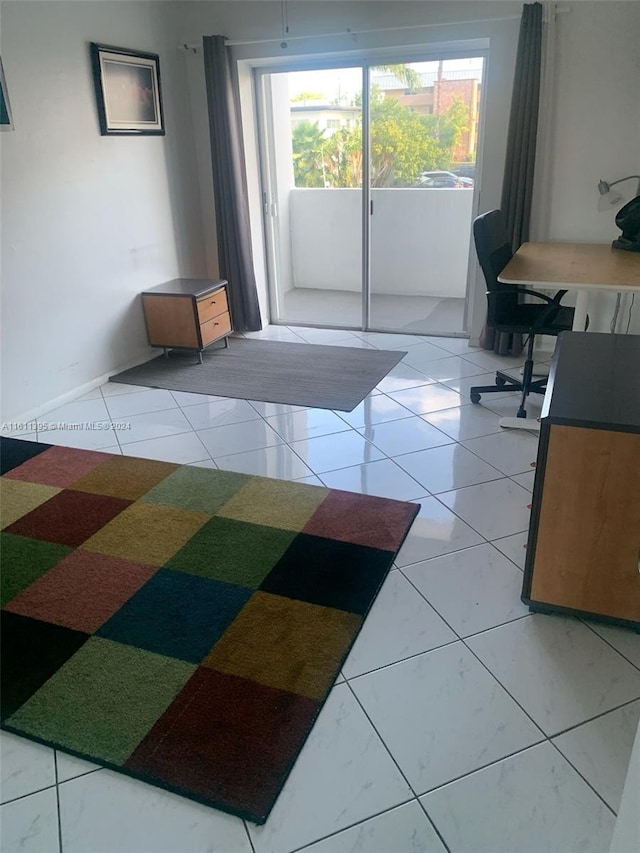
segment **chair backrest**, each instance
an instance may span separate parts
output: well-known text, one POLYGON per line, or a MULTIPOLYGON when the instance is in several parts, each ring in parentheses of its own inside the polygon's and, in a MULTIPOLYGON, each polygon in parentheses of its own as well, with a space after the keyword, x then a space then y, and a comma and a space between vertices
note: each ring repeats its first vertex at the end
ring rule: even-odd
POLYGON ((488 299, 487 326, 491 327, 500 326, 508 326, 510 322, 514 322, 518 311, 518 293, 509 285, 502 284, 496 279, 513 255, 510 241, 507 234, 504 216, 501 210, 492 210, 477 217, 473 223, 473 233, 477 256, 487 285, 488 299), (491 294, 498 292, 505 294, 497 298, 492 298, 491 294))

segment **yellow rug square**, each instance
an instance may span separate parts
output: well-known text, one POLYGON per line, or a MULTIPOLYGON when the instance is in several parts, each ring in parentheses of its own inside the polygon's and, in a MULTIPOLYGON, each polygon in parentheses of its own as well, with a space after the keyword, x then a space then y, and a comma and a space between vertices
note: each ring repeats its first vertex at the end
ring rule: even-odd
POLYGON ((315 699, 323 699, 332 683, 345 651, 349 648, 362 622, 362 617, 352 613, 258 591, 250 599, 203 662, 203 666, 258 682, 262 684, 315 699))
POLYGON ((132 500, 136 500, 180 467, 176 464, 138 458, 114 455, 113 457, 76 481, 68 487, 75 490, 132 500))
POLYGON ((91 552, 102 553, 151 565, 161 566, 181 548, 210 517, 209 514, 138 502, 131 505, 95 534, 83 543, 82 548, 91 552))
POLYGON ((4 478, 0 482, 0 527, 3 529, 16 521, 60 492, 60 488, 34 483, 4 478))
POLYGON ((218 510, 217 515, 240 521, 287 530, 300 532, 329 493, 329 489, 300 483, 258 477, 254 477, 243 486, 218 510))

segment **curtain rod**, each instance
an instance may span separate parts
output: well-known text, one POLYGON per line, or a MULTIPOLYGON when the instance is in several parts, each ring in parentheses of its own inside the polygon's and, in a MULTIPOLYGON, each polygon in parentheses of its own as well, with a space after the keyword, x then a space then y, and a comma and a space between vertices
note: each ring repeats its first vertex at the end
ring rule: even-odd
MULTIPOLYGON (((405 25, 393 27, 365 29, 353 29, 349 28, 339 31, 293 36, 288 33, 284 39, 282 35, 274 38, 249 40, 227 40, 227 46, 241 46, 278 43, 300 40, 344 36, 350 37, 355 41, 358 35, 365 35, 370 34, 432 28, 458 26, 520 20, 520 15, 458 21, 441 22, 428 24, 405 25)), ((201 48, 201 44, 193 44, 183 43, 177 47, 194 53, 201 48)), ((570 11, 570 7, 556 5, 554 10, 555 14, 563 14, 570 11)))
MULTIPOLYGON (((440 27, 459 26, 469 24, 499 22, 513 20, 520 20, 520 16, 508 16, 510 17, 491 18, 487 19, 412 25, 383 28, 353 30, 349 28, 339 31, 296 36, 286 35, 286 42, 298 40, 345 36, 355 39, 358 35, 440 27)), ((227 40, 227 46, 239 46, 263 44, 278 43, 283 41, 283 36, 273 38, 250 40, 227 40)), ((201 48, 201 44, 190 44, 184 43, 177 46, 182 49, 194 52, 201 48)))

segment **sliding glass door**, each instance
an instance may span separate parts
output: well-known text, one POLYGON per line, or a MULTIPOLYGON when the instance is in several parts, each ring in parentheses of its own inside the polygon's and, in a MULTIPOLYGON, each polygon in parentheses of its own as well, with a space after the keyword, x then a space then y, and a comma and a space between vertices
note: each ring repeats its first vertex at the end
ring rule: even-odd
POLYGON ((272 322, 429 334, 464 334, 470 240, 484 59, 475 56, 323 69, 261 72, 258 78, 261 101, 265 231, 267 236, 272 322))

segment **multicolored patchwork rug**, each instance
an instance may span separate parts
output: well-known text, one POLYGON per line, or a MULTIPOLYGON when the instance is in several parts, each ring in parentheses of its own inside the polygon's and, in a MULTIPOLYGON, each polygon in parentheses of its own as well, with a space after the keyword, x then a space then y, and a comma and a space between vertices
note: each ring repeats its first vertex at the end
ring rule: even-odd
POLYGON ((265 822, 419 508, 416 504, 247 475, 3 438, 1 446, 2 728, 259 823, 265 822))

